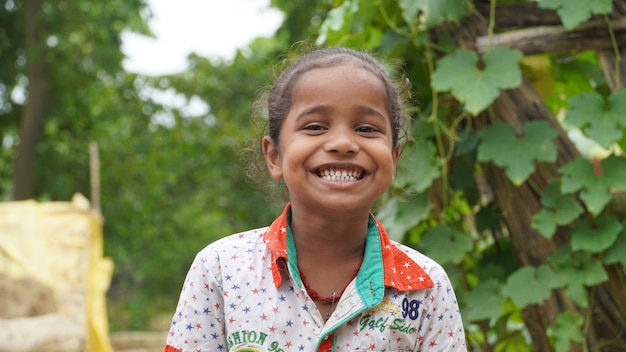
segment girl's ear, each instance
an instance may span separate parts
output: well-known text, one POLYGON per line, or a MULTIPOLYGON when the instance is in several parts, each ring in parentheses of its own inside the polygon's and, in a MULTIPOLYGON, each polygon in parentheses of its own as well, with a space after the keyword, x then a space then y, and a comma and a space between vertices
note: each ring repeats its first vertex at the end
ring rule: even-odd
POLYGON ((282 164, 280 154, 278 147, 274 144, 272 140, 269 136, 265 136, 262 140, 262 148, 266 163, 271 176, 275 179, 280 179, 283 175, 282 168, 282 164))
POLYGON ((399 143, 393 150, 392 152, 392 156, 394 164, 394 170, 397 166, 397 165, 401 151, 401 147, 399 143))

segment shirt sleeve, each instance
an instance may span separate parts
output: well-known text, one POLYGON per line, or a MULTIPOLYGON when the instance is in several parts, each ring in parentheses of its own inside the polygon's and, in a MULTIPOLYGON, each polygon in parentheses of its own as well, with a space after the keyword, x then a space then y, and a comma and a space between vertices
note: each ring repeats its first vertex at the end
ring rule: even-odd
POLYGON ((420 331, 416 350, 441 351, 447 351, 456 352, 467 351, 464 329, 458 304, 451 282, 445 273, 442 268, 438 268, 438 275, 433 275, 434 286, 424 298, 424 303, 422 331, 420 331))
POLYGON ((219 272, 219 260, 216 254, 211 254, 206 248, 196 256, 186 276, 177 306, 166 341, 165 351, 169 352, 180 351, 192 351, 196 352, 203 351, 219 351, 228 350, 227 341, 225 335, 224 312, 221 282, 219 272))

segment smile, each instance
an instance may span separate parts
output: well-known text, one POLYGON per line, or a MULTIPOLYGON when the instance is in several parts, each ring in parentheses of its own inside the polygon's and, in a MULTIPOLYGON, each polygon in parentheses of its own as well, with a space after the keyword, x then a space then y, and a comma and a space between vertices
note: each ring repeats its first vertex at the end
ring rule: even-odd
POLYGON ((336 169, 332 168, 330 169, 317 170, 316 174, 323 179, 329 181, 353 181, 360 180, 363 176, 363 171, 358 169, 336 169))

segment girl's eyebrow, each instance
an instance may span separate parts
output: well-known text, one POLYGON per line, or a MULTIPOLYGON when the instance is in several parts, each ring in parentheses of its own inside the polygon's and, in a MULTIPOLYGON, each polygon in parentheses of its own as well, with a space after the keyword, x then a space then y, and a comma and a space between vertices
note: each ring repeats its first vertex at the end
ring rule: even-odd
MULTIPOLYGON (((323 105, 317 105, 319 106, 314 106, 306 109, 299 113, 296 117, 296 121, 297 121, 305 116, 314 114, 319 113, 328 113, 333 109, 329 106, 323 105)), ((368 106, 360 105, 355 108, 359 114, 370 115, 376 116, 380 118, 384 121, 388 121, 384 113, 382 113, 376 109, 370 107, 368 106)))
POLYGON ((306 109, 302 111, 297 115, 295 120, 297 121, 302 118, 308 115, 310 115, 318 113, 324 113, 329 111, 331 107, 320 105, 316 106, 314 106, 306 109))
POLYGON ((374 115, 379 117, 384 121, 386 122, 387 120, 385 114, 375 109, 368 106, 359 106, 358 108, 359 112, 369 115, 374 115))

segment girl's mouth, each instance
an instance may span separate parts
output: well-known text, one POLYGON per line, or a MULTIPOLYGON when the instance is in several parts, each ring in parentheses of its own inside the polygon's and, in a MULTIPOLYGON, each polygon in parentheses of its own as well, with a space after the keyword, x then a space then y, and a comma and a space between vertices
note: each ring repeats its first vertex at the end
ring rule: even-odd
POLYGON ((354 181, 362 179, 364 174, 363 170, 357 169, 356 168, 350 169, 330 168, 328 169, 318 169, 316 172, 317 176, 325 180, 330 181, 354 181))

